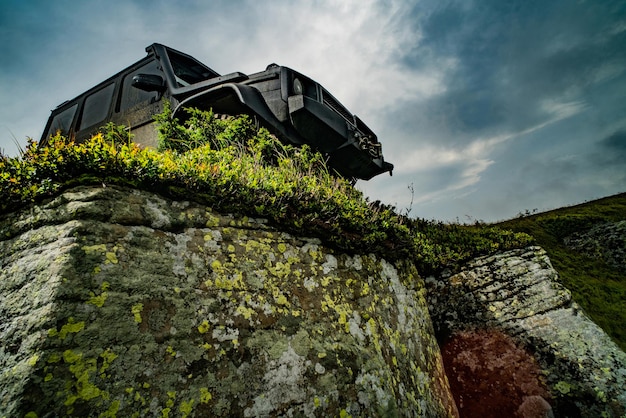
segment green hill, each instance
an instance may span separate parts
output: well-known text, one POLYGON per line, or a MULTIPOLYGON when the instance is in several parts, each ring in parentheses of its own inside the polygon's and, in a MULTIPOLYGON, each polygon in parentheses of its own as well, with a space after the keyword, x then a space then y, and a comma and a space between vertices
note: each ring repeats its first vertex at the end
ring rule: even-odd
POLYGON ((626 193, 616 195, 578 205, 554 210, 529 216, 525 216, 499 223, 499 227, 529 234, 546 250, 564 285, 572 292, 574 299, 596 323, 602 327, 617 343, 622 349, 626 350, 626 266, 613 263, 604 255, 606 251, 624 252, 626 236, 619 234, 616 241, 611 241, 606 233, 599 230, 601 226, 614 224, 626 220, 626 193), (567 245, 568 238, 575 237, 594 230, 599 231, 599 235, 588 249, 575 249, 567 245))

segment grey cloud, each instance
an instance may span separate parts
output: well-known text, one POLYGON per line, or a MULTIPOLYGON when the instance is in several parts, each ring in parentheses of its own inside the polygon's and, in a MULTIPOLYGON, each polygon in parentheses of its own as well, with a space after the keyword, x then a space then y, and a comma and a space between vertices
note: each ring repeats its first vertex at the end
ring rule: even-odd
POLYGON ((626 155, 626 130, 619 130, 600 141, 601 144, 609 150, 617 153, 620 157, 626 155))
POLYGON ((590 158, 590 162, 598 167, 598 169, 609 169, 612 165, 617 170, 614 174, 619 175, 626 181, 626 130, 619 130, 599 141, 599 147, 595 148, 590 158))
MULTIPOLYGON (((624 2, 549 2, 541 1, 509 2, 481 0, 472 4, 465 1, 449 1, 432 5, 428 2, 416 5, 412 15, 422 32, 423 39, 401 59, 409 67, 422 68, 426 61, 446 56, 455 60, 457 66, 446 70, 445 81, 448 90, 440 96, 426 102, 415 102, 415 108, 430 120, 444 119, 451 132, 472 135, 492 135, 505 131, 512 132, 524 130, 547 121, 553 116, 543 105, 545 101, 562 102, 585 101, 585 88, 596 81, 603 71, 623 71, 626 66, 626 31, 615 31, 626 16, 624 2)), ((449 137, 453 144, 460 137, 449 137)))

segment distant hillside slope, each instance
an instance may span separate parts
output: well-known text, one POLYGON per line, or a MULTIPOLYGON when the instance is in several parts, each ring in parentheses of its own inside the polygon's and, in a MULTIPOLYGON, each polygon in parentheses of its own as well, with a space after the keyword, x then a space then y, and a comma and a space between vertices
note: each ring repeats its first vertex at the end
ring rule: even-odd
POLYGON ((626 247, 626 193, 625 193, 578 205, 514 219, 496 224, 500 227, 530 234, 536 239, 538 244, 546 250, 564 285, 571 290, 575 300, 581 305, 588 315, 610 335, 622 349, 626 351, 626 265, 625 261, 626 247))

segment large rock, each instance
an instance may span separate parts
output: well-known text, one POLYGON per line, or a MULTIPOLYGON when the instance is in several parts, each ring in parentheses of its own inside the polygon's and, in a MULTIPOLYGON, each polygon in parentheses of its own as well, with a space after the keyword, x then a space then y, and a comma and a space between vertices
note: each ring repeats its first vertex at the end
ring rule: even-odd
POLYGON ((115 187, 80 187, 67 191, 52 201, 0 218, 0 416, 280 416, 452 416, 456 414, 426 305, 423 283, 411 263, 390 263, 373 255, 337 253, 314 239, 295 237, 267 225, 266 221, 218 214, 201 205, 165 199, 150 193, 115 187))
MULTIPOLYGON (((527 401, 537 402, 545 382, 551 395, 550 402, 554 411, 545 411, 546 416, 582 417, 621 416, 626 412, 626 354, 594 323, 586 316, 572 299, 570 294, 558 281, 558 276, 545 252, 540 247, 531 247, 472 260, 461 272, 427 279, 429 305, 436 332, 446 348, 449 343, 455 355, 449 364, 458 370, 470 366, 477 372, 494 375, 502 372, 497 383, 492 383, 491 390, 483 391, 483 406, 495 391, 494 387, 509 385, 527 401), (516 347, 505 351, 496 359, 487 347, 493 341, 497 341, 501 333, 516 341, 516 347), (518 349, 523 349, 534 356, 545 379, 536 378, 532 381, 533 359, 528 360, 518 349), (504 357, 512 360, 503 362, 504 357)), ((449 378, 453 387, 459 376, 447 366, 449 378)), ((514 412, 519 405, 510 405, 514 412)), ((459 409, 463 416, 462 405, 459 409)))
POLYGON ((588 230, 572 234, 564 239, 565 245, 591 258, 600 259, 610 266, 621 272, 626 273, 626 220, 621 221, 601 223, 592 227, 588 230))

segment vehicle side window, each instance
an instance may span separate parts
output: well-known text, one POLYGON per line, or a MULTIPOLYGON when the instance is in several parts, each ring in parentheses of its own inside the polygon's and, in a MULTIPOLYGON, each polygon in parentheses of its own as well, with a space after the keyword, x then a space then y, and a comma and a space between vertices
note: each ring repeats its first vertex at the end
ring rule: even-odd
POLYGON ((107 117, 112 100, 115 86, 115 83, 113 83, 92 94, 85 99, 81 122, 79 130, 81 130, 103 121, 107 117))
POLYGON ((140 103, 148 101, 151 102, 158 99, 159 93, 157 92, 148 92, 132 86, 132 80, 135 75, 140 74, 145 74, 158 75, 163 77, 163 73, 159 70, 157 61, 151 61, 138 69, 126 75, 123 80, 122 85, 122 94, 118 112, 119 111, 124 111, 140 103))
POLYGON ((78 104, 74 104, 74 105, 58 114, 53 119, 48 132, 47 137, 53 136, 60 131, 62 135, 67 135, 69 132, 71 124, 77 109, 78 104))
POLYGON ((179 87, 183 87, 216 77, 219 77, 219 74, 194 59, 182 55, 170 50, 167 52, 179 87))

